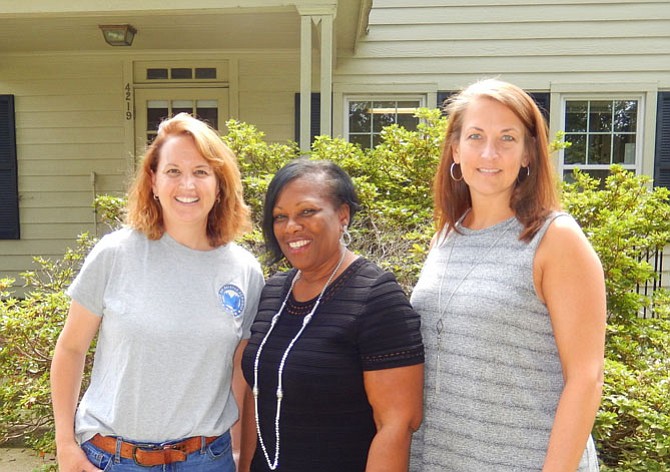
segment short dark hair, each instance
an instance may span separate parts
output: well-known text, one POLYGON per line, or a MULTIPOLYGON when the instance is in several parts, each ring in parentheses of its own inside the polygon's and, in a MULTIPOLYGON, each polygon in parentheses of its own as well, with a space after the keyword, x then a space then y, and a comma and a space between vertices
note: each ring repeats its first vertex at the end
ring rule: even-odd
POLYGON ((307 158, 299 158, 288 163, 277 172, 269 184, 264 203, 262 228, 266 249, 269 254, 272 263, 278 262, 284 257, 274 233, 274 226, 273 209, 280 194, 287 184, 299 178, 306 177, 322 176, 327 187, 329 196, 336 208, 343 204, 348 205, 350 211, 349 226, 353 220, 354 215, 360 208, 360 203, 351 177, 340 167, 331 161, 325 160, 311 160, 307 158))

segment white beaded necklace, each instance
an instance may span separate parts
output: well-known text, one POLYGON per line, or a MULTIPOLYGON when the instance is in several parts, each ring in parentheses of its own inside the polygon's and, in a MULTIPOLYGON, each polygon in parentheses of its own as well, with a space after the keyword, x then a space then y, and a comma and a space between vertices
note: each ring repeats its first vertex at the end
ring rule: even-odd
POLYGON ((278 370, 278 383, 276 393, 277 402, 275 420, 275 437, 276 441, 275 450, 274 461, 271 463, 261 432, 260 425, 258 401, 259 394, 258 381, 258 371, 260 355, 266 342, 278 321, 283 311, 296 282, 300 278, 301 272, 297 272, 292 281, 287 294, 283 301, 279 310, 272 318, 270 328, 261 342, 257 351, 254 363, 254 384, 252 392, 254 397, 256 430, 260 445, 267 463, 270 470, 276 470, 279 464, 280 444, 280 430, 279 426, 280 420, 281 405, 283 397, 283 372, 286 360, 293 346, 299 338, 311 320, 327 288, 344 261, 346 254, 345 248, 338 263, 326 282, 313 307, 309 313, 303 320, 302 326, 298 332, 289 343, 281 358, 278 370))

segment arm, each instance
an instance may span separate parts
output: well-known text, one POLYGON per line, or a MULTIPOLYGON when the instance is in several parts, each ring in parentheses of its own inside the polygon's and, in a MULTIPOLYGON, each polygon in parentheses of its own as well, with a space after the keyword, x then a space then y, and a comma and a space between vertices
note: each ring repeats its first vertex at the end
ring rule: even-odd
POLYGON ((86 355, 93 339, 97 332, 101 322, 101 317, 94 314, 75 301, 72 301, 67 319, 63 329, 57 341, 51 366, 51 392, 56 433, 57 458, 60 470, 64 472, 90 472, 99 471, 87 459, 84 453, 77 443, 74 436, 74 418, 80 391, 86 355))
POLYGON ((422 420, 423 384, 423 364, 410 366, 364 372, 364 382, 367 395, 372 408, 377 431, 370 448, 365 472, 381 471, 386 472, 399 472, 408 470, 409 454, 412 433, 418 428, 422 420))
POLYGON ((236 350, 234 360, 232 386, 234 396, 240 411, 239 420, 231 429, 234 457, 235 455, 238 472, 248 472, 255 449, 256 441, 256 435, 253 397, 250 388, 246 382, 243 375, 241 366, 242 354, 249 340, 242 340, 236 350))
POLYGON ((568 218, 557 218, 550 226, 538 250, 535 263, 535 283, 538 294, 548 307, 562 368, 565 385, 559 401, 543 468, 544 472, 576 470, 591 431, 600 402, 603 380, 604 350, 606 315, 605 285, 603 271, 599 259, 581 230, 573 220, 568 218))

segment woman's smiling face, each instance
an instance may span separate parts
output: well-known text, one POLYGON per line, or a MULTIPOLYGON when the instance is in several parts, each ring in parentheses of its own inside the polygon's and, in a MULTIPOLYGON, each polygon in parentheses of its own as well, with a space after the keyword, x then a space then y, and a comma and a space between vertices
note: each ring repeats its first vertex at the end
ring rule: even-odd
POLYGON ((459 141, 453 145, 454 161, 459 164, 465 182, 469 187, 471 196, 474 200, 480 197, 510 199, 521 167, 529 165, 525 144, 526 129, 520 119, 506 106, 492 99, 480 98, 473 101, 465 112, 463 118, 463 125, 459 141))
POLYGON ((291 265, 305 273, 316 273, 324 269, 331 269, 341 256, 340 238, 343 226, 349 222, 349 207, 345 203, 338 207, 329 193, 330 189, 323 174, 296 178, 288 183, 280 193, 273 209, 273 229, 281 250, 291 265))
POLYGON ((205 235, 208 215, 215 203, 218 193, 218 182, 215 172, 198 150, 192 138, 187 135, 179 135, 167 139, 160 151, 157 167, 152 179, 154 195, 158 196, 162 210, 164 226, 168 231, 175 225, 191 225, 202 229, 205 235))

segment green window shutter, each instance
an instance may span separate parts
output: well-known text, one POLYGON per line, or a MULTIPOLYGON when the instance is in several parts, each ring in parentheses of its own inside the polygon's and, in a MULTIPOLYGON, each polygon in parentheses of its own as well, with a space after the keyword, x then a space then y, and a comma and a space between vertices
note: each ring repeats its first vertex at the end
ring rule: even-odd
POLYGON ((658 92, 657 118, 656 139, 656 144, 654 168, 654 186, 662 186, 670 189, 670 92, 658 92))
POLYGON ((0 95, 0 239, 20 239, 19 224, 18 191, 17 178, 17 162, 14 107, 14 95, 0 95))

